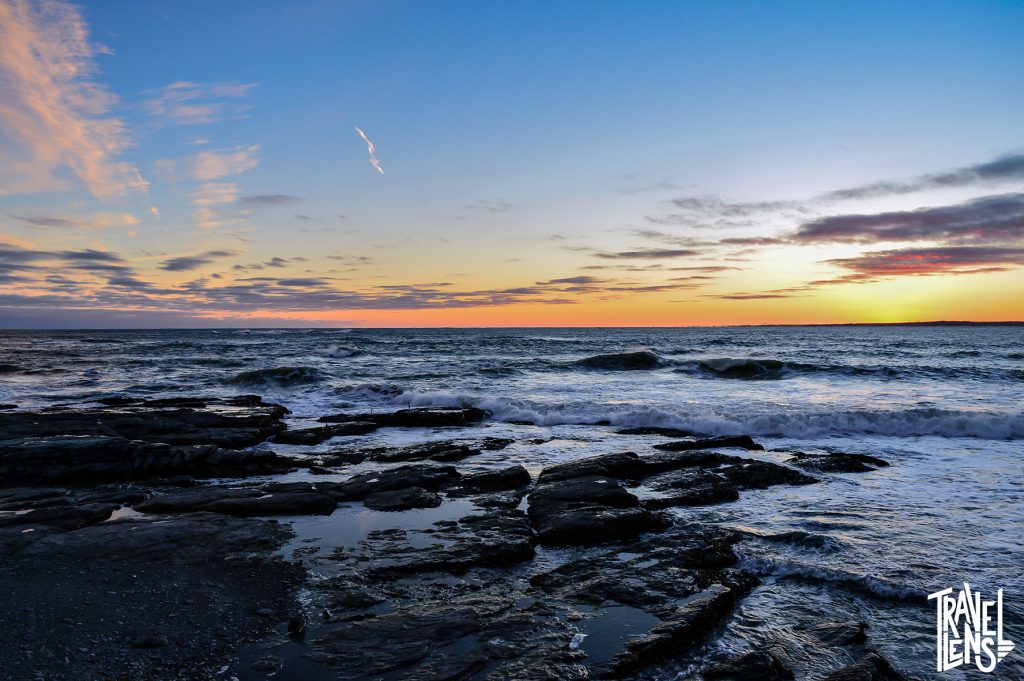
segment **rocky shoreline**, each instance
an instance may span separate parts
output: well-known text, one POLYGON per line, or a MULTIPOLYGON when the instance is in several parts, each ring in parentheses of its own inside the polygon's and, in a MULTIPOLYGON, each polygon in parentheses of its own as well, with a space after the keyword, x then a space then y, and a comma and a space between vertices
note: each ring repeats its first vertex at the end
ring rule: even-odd
MULTIPOLYGON (((748 437, 715 438, 669 429, 631 429, 621 433, 664 438, 643 451, 612 451, 530 471, 513 457, 483 470, 471 464, 485 453, 501 452, 514 441, 474 434, 489 415, 480 409, 408 409, 386 413, 330 415, 290 428, 287 409, 254 396, 157 400, 114 398, 87 408, 0 411, 0 573, 6 642, 0 649, 0 666, 17 678, 161 679, 165 678, 524 679, 652 678, 658 665, 707 644, 760 578, 736 565, 738 533, 689 521, 670 510, 734 502, 753 489, 816 484, 822 475, 866 473, 889 464, 864 454, 787 452, 781 464, 749 456, 765 448, 748 437), (316 542, 297 542, 288 519, 337 516, 340 507, 356 507, 389 517, 418 513, 425 522, 371 529, 349 544, 319 556, 316 542), (408 430, 412 444, 369 447, 346 444, 346 438, 391 428, 408 430), (609 621, 629 636, 608 636, 609 621), (325 442, 331 450, 301 451, 325 442)), ((867 643, 862 622, 820 622, 806 634, 823 647, 843 649, 850 663, 822 677, 834 681, 905 679, 867 643)), ((695 679, 791 679, 800 669, 788 650, 777 648, 708 658, 690 672, 695 679)))

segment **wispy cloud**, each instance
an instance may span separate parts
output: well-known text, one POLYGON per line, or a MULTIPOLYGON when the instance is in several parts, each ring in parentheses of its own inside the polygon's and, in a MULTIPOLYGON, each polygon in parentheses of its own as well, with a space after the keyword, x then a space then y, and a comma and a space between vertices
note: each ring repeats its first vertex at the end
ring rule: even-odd
MULTIPOLYGON (((981 272, 1001 271, 1007 268, 1024 265, 1024 247, 966 246, 900 249, 871 252, 856 257, 831 260, 827 263, 855 272, 839 281, 849 281, 853 279, 872 279, 904 275, 960 274, 973 274, 981 272)), ((834 283, 829 280, 813 284, 834 283)))
POLYGON ((264 207, 294 204, 302 200, 300 197, 283 194, 260 194, 258 195, 249 195, 240 197, 237 201, 241 204, 250 207, 264 207))
POLYGON ((235 183, 204 183, 197 188, 191 195, 193 204, 201 206, 217 205, 222 204, 231 203, 237 200, 239 193, 239 186, 235 183))
POLYGON ((69 168, 97 198, 108 199, 146 190, 148 185, 134 166, 116 159, 132 143, 122 120, 109 114, 117 100, 113 93, 94 79, 98 69, 94 56, 102 50, 89 41, 89 30, 76 6, 61 1, 33 2, 26 0, 9 0, 0 4, 0 81, 4 87, 0 103, 0 127, 5 131, 0 146, 0 194, 33 193, 68 188, 62 173, 69 168))
POLYGON ((240 174, 259 166, 260 160, 256 155, 260 150, 260 145, 242 145, 231 148, 215 150, 207 150, 182 158, 169 158, 159 159, 154 162, 154 169, 163 181, 172 182, 190 179, 206 182, 240 174))
POLYGON ((800 226, 793 237, 795 241, 806 243, 837 242, 854 243, 871 243, 901 241, 993 241, 1024 239, 1024 193, 979 198, 956 205, 862 215, 858 214, 835 215, 808 222, 800 226))
POLYGON ((368 151, 370 163, 382 176, 384 173, 379 161, 375 154, 375 147, 373 143, 361 129, 356 126, 355 130, 358 134, 366 143, 368 151))
POLYGON ((218 179, 223 177, 237 175, 256 167, 260 161, 256 156, 260 148, 260 145, 248 145, 226 150, 200 152, 189 158, 188 167, 193 177, 198 180, 205 181, 218 179))
POLYGON ((32 216, 9 215, 13 219, 18 220, 34 227, 53 228, 86 228, 103 229, 138 225, 139 221, 137 217, 130 213, 124 212, 110 212, 102 211, 97 212, 86 218, 74 219, 40 215, 32 216))
POLYGON ((147 91, 143 105, 145 110, 160 122, 184 126, 206 124, 243 116, 249 107, 240 101, 249 95, 258 84, 230 82, 214 83, 198 83, 179 81, 158 90, 147 91))
POLYGON ((702 254, 698 251, 687 249, 642 249, 638 250, 615 252, 601 252, 595 253, 596 257, 607 259, 660 259, 684 257, 697 256, 702 254))
POLYGON ((212 250, 193 256, 182 256, 163 261, 161 264, 161 269, 174 272, 185 271, 190 271, 206 265, 214 263, 217 259, 236 256, 238 252, 227 250, 212 250))
POLYGON ((919 192, 927 190, 1024 180, 1024 154, 1012 154, 1000 157, 990 161, 971 165, 949 171, 922 175, 903 181, 881 181, 832 191, 821 194, 816 198, 825 201, 860 199, 919 192))

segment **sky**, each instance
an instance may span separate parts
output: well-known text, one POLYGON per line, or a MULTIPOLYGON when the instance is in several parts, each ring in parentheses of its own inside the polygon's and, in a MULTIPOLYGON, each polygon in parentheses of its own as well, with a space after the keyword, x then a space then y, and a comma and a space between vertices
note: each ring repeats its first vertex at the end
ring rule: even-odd
POLYGON ((1024 3, 994 0, 905 2, 261 2, 0 0, 0 328, 294 326, 668 326, 1024 319, 1024 3))

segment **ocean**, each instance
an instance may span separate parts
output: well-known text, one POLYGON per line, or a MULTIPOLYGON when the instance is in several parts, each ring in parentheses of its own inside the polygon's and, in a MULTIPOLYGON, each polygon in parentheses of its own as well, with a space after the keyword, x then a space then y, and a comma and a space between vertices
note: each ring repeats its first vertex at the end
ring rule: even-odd
MULTIPOLYGON (((781 464, 794 452, 838 451, 873 455, 892 465, 863 474, 823 474, 821 484, 746 491, 737 502, 672 510, 681 520, 717 524, 745 533, 737 548, 742 566, 761 576, 762 584, 743 600, 713 644, 719 652, 781 645, 806 652, 800 663, 810 673, 838 662, 808 644, 802 626, 823 618, 867 621, 869 641, 898 668, 921 678, 1019 678, 1024 675, 1024 431, 1024 328, 1011 326, 850 326, 618 329, 390 329, 83 331, 10 331, 0 333, 0 402, 27 408, 80 404, 117 395, 144 397, 257 394, 290 408, 292 428, 310 424, 324 414, 425 406, 477 406, 492 414, 476 434, 515 439, 516 445, 472 459, 476 470, 522 462, 534 475, 546 465, 617 450, 648 453, 657 436, 616 434, 619 428, 641 426, 675 427, 708 435, 751 434, 767 451, 743 454, 781 464), (935 673, 935 612, 926 595, 965 582, 990 597, 1003 588, 1007 636, 1019 646, 990 676, 962 670, 935 673)), ((404 442, 400 428, 345 439, 360 446, 404 442)), ((652 672, 654 678, 684 678, 699 659, 679 659, 652 672)), ((313 447, 259 445, 292 455, 338 448, 338 439, 313 447)), ((315 523, 342 523, 350 516, 340 513, 315 523)), ((292 518, 300 536, 311 528, 292 518)))

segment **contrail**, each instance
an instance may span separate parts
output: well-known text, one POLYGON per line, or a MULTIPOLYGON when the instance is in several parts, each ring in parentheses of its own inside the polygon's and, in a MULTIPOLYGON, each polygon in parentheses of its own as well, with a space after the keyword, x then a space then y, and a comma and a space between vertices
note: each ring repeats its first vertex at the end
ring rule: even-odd
POLYGON ((384 173, 379 161, 375 155, 375 148, 373 143, 359 127, 355 126, 356 131, 362 139, 366 142, 368 150, 370 162, 379 173, 383 175, 384 173))

